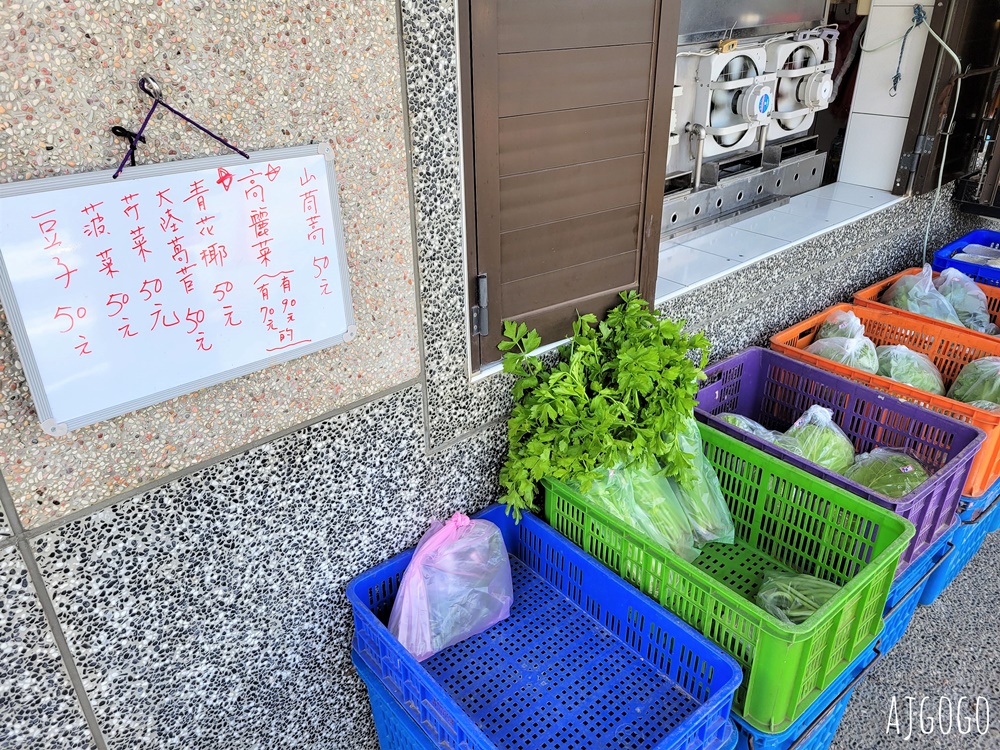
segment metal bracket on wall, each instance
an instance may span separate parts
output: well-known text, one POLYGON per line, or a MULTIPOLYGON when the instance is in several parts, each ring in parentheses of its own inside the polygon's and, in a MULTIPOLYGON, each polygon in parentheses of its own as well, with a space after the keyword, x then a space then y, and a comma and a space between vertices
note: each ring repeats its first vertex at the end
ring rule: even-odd
POLYGON ((934 136, 920 135, 915 142, 913 152, 905 152, 901 154, 899 168, 908 172, 915 172, 919 163, 921 155, 929 154, 933 151, 934 136))
POLYGON ((472 331, 472 335, 489 336, 488 311, 488 299, 487 274, 481 274, 477 276, 477 304, 472 306, 471 311, 472 331))

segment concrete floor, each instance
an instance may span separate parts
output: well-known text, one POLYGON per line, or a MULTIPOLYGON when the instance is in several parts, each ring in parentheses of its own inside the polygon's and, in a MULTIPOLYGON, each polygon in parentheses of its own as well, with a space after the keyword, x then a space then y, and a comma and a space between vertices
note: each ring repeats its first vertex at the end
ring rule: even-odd
MULTIPOLYGON (((994 750, 1000 748, 1000 532, 994 532, 959 576, 932 606, 919 606, 903 639, 871 672, 854 693, 831 750, 874 750, 884 748, 946 748, 994 750), (980 728, 987 733, 979 737, 973 720, 971 733, 961 736, 953 724, 950 736, 939 731, 937 715, 939 698, 949 696, 954 708, 961 696, 983 697, 989 701, 989 728, 987 732, 985 707, 980 710, 980 728), (933 731, 925 736, 920 729, 918 709, 923 696, 929 696, 924 713, 934 715, 933 731), (898 709, 899 731, 894 726, 887 732, 893 695, 898 709), (913 696, 913 730, 908 740, 909 726, 906 696, 913 696)), ((968 717, 976 714, 963 704, 962 728, 967 729, 968 717)), ((943 704, 945 730, 948 724, 948 701, 943 704)))

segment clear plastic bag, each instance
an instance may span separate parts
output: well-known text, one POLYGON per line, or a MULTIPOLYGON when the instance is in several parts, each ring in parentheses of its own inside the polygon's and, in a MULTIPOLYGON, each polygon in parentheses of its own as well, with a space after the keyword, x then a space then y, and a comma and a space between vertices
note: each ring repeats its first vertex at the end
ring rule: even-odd
POLYGON ((898 499, 910 493, 928 479, 928 473, 921 463, 903 451, 879 447, 868 453, 861 454, 856 457, 855 463, 844 472, 844 476, 887 497, 898 499))
POLYGON ((677 437, 679 446, 684 453, 692 458, 694 475, 681 483, 674 479, 669 480, 690 522, 696 545, 714 542, 729 544, 734 543, 735 529, 731 514, 716 473, 704 455, 699 429, 695 419, 689 418, 681 421, 677 437))
POLYGON ((903 345, 893 345, 891 346, 880 346, 876 349, 879 366, 877 374, 937 395, 944 395, 945 387, 941 373, 930 358, 903 345))
POLYGON ((820 327, 815 336, 816 340, 828 338, 856 338, 863 337, 865 333, 865 328, 863 324, 853 311, 846 311, 838 310, 830 314, 820 327))
POLYGON ((770 431, 762 425, 754 420, 739 414, 733 413, 723 413, 718 415, 720 419, 737 428, 750 433, 758 437, 765 437, 770 431))
POLYGON ((1000 258, 1000 248, 987 246, 979 244, 968 244, 961 249, 961 252, 980 257, 993 258, 1000 258))
POLYGON ((971 278, 954 268, 947 268, 938 275, 933 282, 937 290, 951 303, 965 328, 996 336, 1000 331, 996 325, 991 322, 986 294, 971 278))
POLYGON ((764 439, 793 454, 801 457, 806 458, 805 450, 796 436, 776 431, 769 431, 769 433, 764 439))
POLYGON ((778 572, 766 573, 756 598, 758 606, 788 624, 801 624, 840 591, 841 587, 834 583, 810 575, 778 572))
POLYGON ((457 513, 445 523, 435 521, 421 539, 401 580, 389 621, 389 630, 418 661, 424 661, 443 649, 484 631, 508 617, 513 599, 513 590, 509 558, 501 532, 495 524, 457 513))
POLYGON ((1000 266, 1000 249, 996 248, 989 248, 979 245, 967 245, 961 252, 957 252, 952 256, 953 260, 992 267, 996 267, 1000 266))
POLYGON ((969 405, 978 408, 993 412, 1000 411, 1000 404, 982 400, 969 401, 969 405))
POLYGON ((835 337, 815 340, 804 350, 830 360, 873 374, 878 371, 878 359, 874 343, 866 337, 835 337))
POLYGON ((659 472, 659 467, 654 464, 650 466, 621 466, 602 472, 602 476, 593 482, 584 494, 587 500, 637 531, 686 560, 693 561, 698 555, 692 525, 670 481, 659 472))
POLYGON ((796 438, 801 446, 805 458, 834 472, 841 473, 853 464, 855 456, 853 445, 848 437, 833 419, 833 412, 829 409, 815 404, 807 410, 792 426, 786 433, 796 438))
POLYGON ((804 457, 804 451, 795 436, 785 434, 775 430, 769 430, 756 421, 739 414, 731 413, 723 413, 718 416, 733 426, 750 433, 761 439, 772 443, 795 455, 804 457))
POLYGON ((968 403, 975 401, 987 401, 993 403, 1000 403, 1000 357, 985 357, 966 364, 952 385, 948 393, 948 397, 968 403))
POLYGON ((893 307, 958 325, 963 325, 954 307, 934 286, 931 265, 925 265, 919 273, 904 276, 895 282, 882 294, 880 301, 893 307))

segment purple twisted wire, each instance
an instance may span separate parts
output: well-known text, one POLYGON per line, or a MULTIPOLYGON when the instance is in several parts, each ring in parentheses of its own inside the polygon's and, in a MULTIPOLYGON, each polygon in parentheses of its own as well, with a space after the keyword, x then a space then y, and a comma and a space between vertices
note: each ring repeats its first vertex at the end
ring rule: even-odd
POLYGON ((126 164, 130 160, 141 137, 151 118, 158 106, 162 106, 186 122, 245 158, 250 159, 249 154, 245 152, 168 104, 163 100, 157 84, 153 81, 156 90, 148 90, 147 85, 147 78, 144 76, 139 79, 138 86, 141 91, 151 97, 154 101, 141 126, 133 138, 127 151, 113 177, 114 180, 120 175, 126 164))

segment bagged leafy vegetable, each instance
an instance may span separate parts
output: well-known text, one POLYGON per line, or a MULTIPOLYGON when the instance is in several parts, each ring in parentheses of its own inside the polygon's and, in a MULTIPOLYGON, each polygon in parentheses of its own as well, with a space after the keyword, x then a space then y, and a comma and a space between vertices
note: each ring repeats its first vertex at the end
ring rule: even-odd
POLYGON ((832 337, 813 341, 805 350, 824 358, 873 374, 878 371, 878 360, 874 343, 866 337, 849 338, 845 337, 832 337))
POLYGON ((900 498, 911 492, 928 479, 928 475, 921 463, 901 451, 884 448, 877 448, 868 453, 858 455, 854 464, 844 472, 844 476, 881 494, 891 498, 900 498))
POLYGON ((700 334, 686 334, 683 323, 664 318, 634 291, 621 293, 622 304, 609 311, 602 322, 593 314, 580 315, 574 323, 572 341, 559 349, 558 358, 534 356, 542 337, 523 323, 505 322, 499 349, 504 352, 504 372, 515 376, 512 391, 514 404, 508 422, 508 454, 499 476, 505 502, 515 518, 535 505, 543 478, 586 483, 596 478, 601 467, 613 467, 656 459, 666 476, 679 477, 694 470, 673 437, 682 419, 691 417, 708 358, 708 341, 700 334))
POLYGON ((924 266, 920 273, 903 276, 895 282, 882 294, 880 301, 897 308, 958 325, 963 325, 954 307, 934 286, 930 264, 924 266))
POLYGON ((970 401, 969 405, 989 411, 1000 411, 1000 404, 982 400, 970 401))
POLYGON ((851 338, 864 337, 865 329, 863 324, 853 311, 834 311, 825 320, 815 335, 815 339, 834 338, 838 337, 851 338))
POLYGON ((733 413, 721 413, 719 418, 733 426, 760 437, 767 435, 770 431, 762 425, 754 420, 739 414, 733 413))
POLYGON ((829 409, 815 404, 807 410, 792 426, 786 433, 797 439, 802 448, 805 458, 840 474, 854 462, 855 452, 850 440, 833 419, 833 412, 829 409))
POLYGON ((667 478, 663 476, 655 465, 646 466, 632 465, 601 471, 598 479, 593 481, 583 494, 591 502, 642 534, 688 561, 694 560, 698 555, 691 523, 686 514, 681 502, 667 478))
POLYGON ((704 456, 701 438, 696 420, 692 417, 682 422, 677 433, 677 441, 683 453, 690 458, 694 465, 693 473, 681 481, 674 479, 669 480, 691 524, 696 544, 701 545, 714 541, 727 544, 734 543, 735 529, 731 515, 714 468, 704 456))
POLYGON ((783 622, 790 624, 801 624, 841 590, 837 584, 810 575, 774 572, 766 574, 757 595, 757 604, 783 622))
POLYGON ((435 520, 421 539, 402 577, 389 620, 389 630, 418 661, 423 661, 439 651, 485 630, 508 617, 513 599, 513 590, 509 558, 501 532, 492 522, 456 514, 444 524, 435 520))
POLYGON ((751 433, 757 437, 772 443, 798 456, 804 456, 804 452, 796 437, 773 430, 769 430, 754 420, 738 414, 726 413, 718 415, 721 419, 738 428, 751 433))
POLYGON ((975 401, 988 401, 992 403, 1000 403, 1000 357, 985 357, 966 364, 952 385, 948 393, 948 397, 968 403, 975 401))
POLYGON ((764 439, 793 454, 801 457, 806 458, 805 450, 796 436, 776 431, 769 431, 769 434, 764 439))
POLYGON ((880 346, 876 349, 879 365, 877 374, 934 394, 941 395, 945 393, 944 381, 939 371, 930 358, 903 345, 880 346))
POLYGON ((1000 333, 1000 329, 991 322, 986 294, 971 278, 954 268, 946 268, 933 282, 938 291, 951 303, 963 325, 969 329, 993 335, 1000 333))

